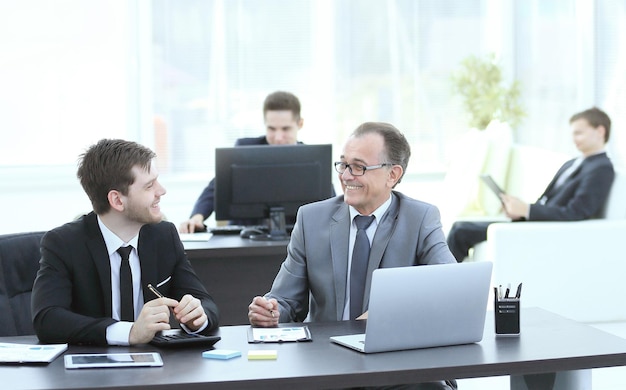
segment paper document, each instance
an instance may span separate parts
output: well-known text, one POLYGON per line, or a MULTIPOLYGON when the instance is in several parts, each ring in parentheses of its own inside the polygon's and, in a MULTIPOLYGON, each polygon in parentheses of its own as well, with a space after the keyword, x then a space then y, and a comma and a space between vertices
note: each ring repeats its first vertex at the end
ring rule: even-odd
POLYGON ((200 242, 207 241, 211 238, 212 234, 207 232, 203 232, 199 233, 179 233, 179 234, 181 241, 194 242, 200 242))
POLYGON ((68 344, 52 344, 46 345, 30 344, 0 343, 0 363, 48 363, 54 360, 58 356, 68 349, 68 344))
POLYGON ((252 328, 251 326, 248 336, 248 341, 251 343, 284 342, 307 341, 311 341, 310 333, 307 326, 301 327, 290 327, 268 328, 252 328))

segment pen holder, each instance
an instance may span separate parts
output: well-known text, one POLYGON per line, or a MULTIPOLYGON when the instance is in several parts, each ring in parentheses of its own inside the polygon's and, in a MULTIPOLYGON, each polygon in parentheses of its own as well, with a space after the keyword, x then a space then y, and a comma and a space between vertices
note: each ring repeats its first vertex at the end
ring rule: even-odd
POLYGON ((520 300, 516 298, 502 298, 495 301, 494 305, 495 307, 494 313, 495 321, 495 330, 496 336, 518 336, 520 333, 520 300))

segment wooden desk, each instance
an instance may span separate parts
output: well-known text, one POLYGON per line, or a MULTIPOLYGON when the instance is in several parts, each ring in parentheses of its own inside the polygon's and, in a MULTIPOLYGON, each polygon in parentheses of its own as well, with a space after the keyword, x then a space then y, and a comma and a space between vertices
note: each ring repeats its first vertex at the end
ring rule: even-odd
POLYGON ((249 324, 247 316, 249 304, 254 296, 264 294, 270 290, 273 281, 280 267, 286 256, 287 241, 268 242, 254 241, 243 239, 236 235, 214 235, 208 241, 200 242, 183 242, 188 258, 196 272, 217 304, 220 311, 220 325, 238 325, 249 324))
MULTIPOLYGON (((222 327, 219 332, 222 338, 215 347, 242 351, 244 356, 225 361, 204 359, 200 356, 203 348, 160 350, 150 346, 102 348, 71 346, 67 353, 142 351, 160 351, 165 364, 160 368, 65 370, 62 357, 45 366, 0 366, 3 388, 18 389, 68 389, 91 388, 142 389, 158 388, 177 389, 267 389, 288 388, 309 389, 388 385, 438 380, 446 378, 464 378, 545 373, 592 368, 626 365, 626 340, 586 325, 580 324, 540 309, 533 308, 522 310, 522 336, 515 338, 495 338, 492 312, 488 313, 483 340, 479 343, 458 346, 391 352, 365 355, 331 343, 328 336, 364 331, 364 323, 359 321, 309 324, 314 341, 305 343, 261 344, 247 344, 247 326, 222 327), (255 349, 278 349, 278 359, 271 361, 247 361, 247 351, 255 349)), ((1 342, 35 342, 35 337, 0 338, 1 342)))

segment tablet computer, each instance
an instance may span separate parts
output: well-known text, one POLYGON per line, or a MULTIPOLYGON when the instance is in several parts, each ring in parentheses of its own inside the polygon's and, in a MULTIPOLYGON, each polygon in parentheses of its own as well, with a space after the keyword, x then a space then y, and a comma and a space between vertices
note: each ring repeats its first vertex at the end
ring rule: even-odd
POLYGON ((491 176, 487 174, 482 174, 481 178, 486 185, 491 189, 498 198, 503 194, 505 194, 504 190, 497 184, 491 176))
POLYGON ((69 354, 64 356, 65 369, 97 368, 120 367, 158 367, 163 366, 163 362, 159 353, 155 352, 137 353, 109 353, 87 354, 69 354))

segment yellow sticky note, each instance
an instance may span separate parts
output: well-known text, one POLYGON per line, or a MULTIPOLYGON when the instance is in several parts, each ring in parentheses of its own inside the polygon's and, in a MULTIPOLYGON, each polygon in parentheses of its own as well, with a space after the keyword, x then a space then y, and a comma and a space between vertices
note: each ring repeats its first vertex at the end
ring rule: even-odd
POLYGON ((277 350, 252 350, 248 351, 248 360, 273 360, 277 359, 277 354, 278 356, 277 350))

